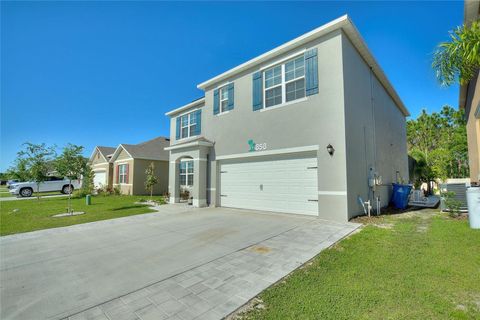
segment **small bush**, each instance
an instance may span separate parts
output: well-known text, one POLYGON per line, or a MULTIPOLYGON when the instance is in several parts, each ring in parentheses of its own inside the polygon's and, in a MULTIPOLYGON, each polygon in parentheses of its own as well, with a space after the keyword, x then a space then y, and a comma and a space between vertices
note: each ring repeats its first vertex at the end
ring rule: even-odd
POLYGON ((445 208, 449 213, 450 216, 454 218, 460 216, 460 212, 461 202, 455 199, 455 192, 444 192, 441 194, 444 199, 444 202, 445 208))
POLYGON ((169 203, 170 199, 170 194, 171 193, 167 192, 163 194, 162 197, 163 204, 169 203))
POLYGON ((97 188, 97 194, 101 196, 120 195, 121 193, 121 191, 119 187, 114 187, 114 188, 106 186, 102 186, 102 187, 97 188))
POLYGON ((180 198, 183 200, 188 200, 190 196, 190 192, 187 190, 182 190, 180 193, 180 198))
POLYGON ((75 190, 72 194, 72 198, 83 198, 90 194, 92 193, 88 191, 90 190, 85 189, 81 188, 83 189, 75 190))
POLYGON ((121 195, 121 190, 119 186, 115 186, 113 189, 113 195, 121 195))

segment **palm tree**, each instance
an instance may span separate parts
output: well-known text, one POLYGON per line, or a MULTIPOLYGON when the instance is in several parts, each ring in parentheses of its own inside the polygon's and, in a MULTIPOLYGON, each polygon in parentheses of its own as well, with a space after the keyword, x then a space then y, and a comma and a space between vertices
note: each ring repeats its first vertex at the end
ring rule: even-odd
POLYGON ((450 32, 450 41, 439 44, 434 54, 432 66, 436 72, 436 76, 442 85, 447 86, 457 83, 462 85, 466 84, 473 78, 480 67, 480 25, 478 21, 473 21, 470 26, 463 25, 450 32))

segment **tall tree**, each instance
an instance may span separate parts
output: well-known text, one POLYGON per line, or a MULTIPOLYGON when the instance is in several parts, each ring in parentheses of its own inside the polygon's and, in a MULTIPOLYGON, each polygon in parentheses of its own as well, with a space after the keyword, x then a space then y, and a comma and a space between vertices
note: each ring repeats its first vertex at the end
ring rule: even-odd
POLYGON ((24 150, 17 153, 18 156, 17 163, 22 163, 25 167, 26 172, 28 172, 28 177, 36 183, 37 187, 36 194, 37 192, 37 199, 39 199, 39 192, 40 184, 44 182, 47 179, 48 175, 52 169, 51 164, 53 160, 55 155, 55 151, 54 147, 47 147, 45 143, 39 144, 33 144, 28 142, 23 144, 24 150))
POLYGON ((439 44, 434 54, 432 66, 435 71, 438 79, 442 85, 449 86, 457 82, 462 85, 467 83, 473 78, 480 67, 480 25, 477 20, 469 26, 464 25, 455 29, 449 33, 450 37, 450 41, 444 42, 439 44))
POLYGON ((84 147, 71 144, 64 147, 61 155, 56 159, 55 163, 55 167, 58 174, 69 179, 69 184, 68 212, 72 213, 71 203, 72 185, 72 180, 78 179, 79 180, 83 174, 87 171, 87 160, 82 154, 84 147))
POLYGON ((429 114, 423 109, 420 116, 407 122, 407 142, 409 153, 416 161, 415 179, 425 182, 429 182, 437 178, 444 180, 447 178, 460 178, 468 176, 468 160, 467 141, 464 114, 464 110, 456 110, 449 106, 444 106, 440 112, 436 112, 429 114))

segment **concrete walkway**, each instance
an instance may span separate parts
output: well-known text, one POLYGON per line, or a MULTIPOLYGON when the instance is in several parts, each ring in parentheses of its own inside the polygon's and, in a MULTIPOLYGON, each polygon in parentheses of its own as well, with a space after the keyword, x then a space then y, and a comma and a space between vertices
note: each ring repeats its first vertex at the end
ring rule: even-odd
POLYGON ((308 217, 218 208, 191 210, 183 206, 161 206, 162 213, 149 214, 9 236, 1 237, 1 319, 139 319, 219 319, 231 313, 261 291, 358 227, 353 223, 339 224, 308 217))

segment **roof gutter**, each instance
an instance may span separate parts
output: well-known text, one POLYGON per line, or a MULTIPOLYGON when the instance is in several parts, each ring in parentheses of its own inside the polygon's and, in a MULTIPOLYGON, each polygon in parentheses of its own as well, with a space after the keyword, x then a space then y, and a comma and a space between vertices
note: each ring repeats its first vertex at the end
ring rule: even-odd
POLYGON ((165 113, 166 116, 171 116, 175 114, 179 113, 190 108, 198 105, 205 102, 205 97, 198 99, 183 106, 165 113))

